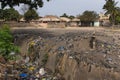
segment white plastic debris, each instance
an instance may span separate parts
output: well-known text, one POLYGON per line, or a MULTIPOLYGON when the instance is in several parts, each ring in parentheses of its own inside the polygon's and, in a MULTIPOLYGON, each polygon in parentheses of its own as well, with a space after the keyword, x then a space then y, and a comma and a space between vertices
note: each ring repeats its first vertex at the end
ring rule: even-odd
POLYGON ((73 59, 73 57, 71 56, 68 57, 71 59, 73 59))
POLYGON ((15 55, 15 52, 11 52, 10 55, 15 55))
POLYGON ((31 58, 27 57, 26 56, 25 63, 28 63, 30 59, 31 58))
POLYGON ((45 68, 40 68, 39 73, 40 75, 44 75, 46 73, 44 69, 45 68))

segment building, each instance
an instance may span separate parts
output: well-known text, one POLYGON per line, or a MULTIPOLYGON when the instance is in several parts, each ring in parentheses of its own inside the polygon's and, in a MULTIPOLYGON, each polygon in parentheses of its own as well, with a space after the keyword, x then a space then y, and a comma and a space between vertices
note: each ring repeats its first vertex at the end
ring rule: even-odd
POLYGON ((47 23, 59 23, 60 21, 59 17, 52 15, 48 15, 44 16, 44 17, 39 19, 40 22, 47 23))
POLYGON ((103 14, 105 13, 100 13, 99 16, 99 21, 101 26, 109 26, 110 24, 109 17, 110 19, 110 14, 108 15, 103 14))
POLYGON ((26 22, 26 21, 23 16, 19 21, 20 22, 26 22))
POLYGON ((74 27, 78 27, 80 23, 80 19, 76 18, 73 18, 70 22, 70 26, 74 27))
POLYGON ((109 20, 110 15, 105 15, 104 13, 100 13, 99 16, 99 20, 105 21, 103 20, 109 20))

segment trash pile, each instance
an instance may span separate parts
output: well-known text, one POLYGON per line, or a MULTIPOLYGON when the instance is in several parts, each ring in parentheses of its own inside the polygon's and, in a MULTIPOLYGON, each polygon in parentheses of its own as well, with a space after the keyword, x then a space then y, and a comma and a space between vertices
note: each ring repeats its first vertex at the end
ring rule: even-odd
POLYGON ((7 67, 5 66, 4 65, 5 69, 4 67, 1 73, 0 71, 0 80, 56 80, 57 79, 58 80, 62 78, 60 77, 54 76, 54 75, 49 69, 42 67, 38 67, 32 64, 28 65, 29 64, 26 65, 17 64, 13 65, 8 66, 7 64, 7 67))
POLYGON ((21 64, 20 62, 13 66, 12 74, 16 75, 16 78, 15 76, 13 77, 17 80, 23 79, 24 80, 120 80, 120 77, 117 75, 120 75, 120 62, 119 64, 120 58, 120 46, 119 42, 120 36, 118 36, 110 35, 104 32, 103 33, 97 32, 95 33, 91 31, 80 31, 76 32, 66 32, 62 34, 52 36, 44 37, 42 36, 44 35, 35 36, 37 35, 29 37, 26 41, 28 41, 23 45, 27 45, 26 49, 28 52, 28 54, 21 60, 23 60, 21 64))

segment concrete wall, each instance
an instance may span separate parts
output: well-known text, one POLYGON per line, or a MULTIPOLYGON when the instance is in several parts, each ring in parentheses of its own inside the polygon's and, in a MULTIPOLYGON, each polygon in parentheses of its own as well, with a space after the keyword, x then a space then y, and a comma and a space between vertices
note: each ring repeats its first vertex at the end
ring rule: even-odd
POLYGON ((100 26, 100 22, 99 21, 95 21, 94 24, 95 27, 99 27, 100 26))

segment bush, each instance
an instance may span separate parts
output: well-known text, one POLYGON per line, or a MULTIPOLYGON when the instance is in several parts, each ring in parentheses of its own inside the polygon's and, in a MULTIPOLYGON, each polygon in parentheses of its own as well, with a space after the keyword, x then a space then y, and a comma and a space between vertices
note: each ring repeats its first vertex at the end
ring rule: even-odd
POLYGON ((0 27, 0 55, 4 57, 6 60, 11 59, 13 59, 13 54, 12 56, 11 52, 18 53, 19 52, 19 48, 18 47, 14 45, 13 41, 13 37, 11 33, 10 29, 8 25, 3 25, 1 29, 0 27))

